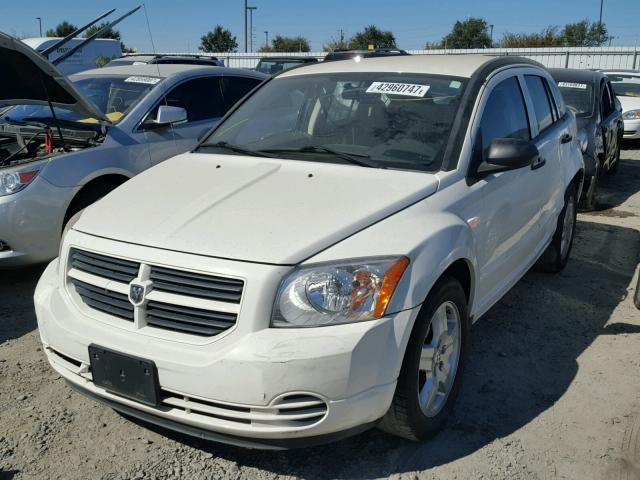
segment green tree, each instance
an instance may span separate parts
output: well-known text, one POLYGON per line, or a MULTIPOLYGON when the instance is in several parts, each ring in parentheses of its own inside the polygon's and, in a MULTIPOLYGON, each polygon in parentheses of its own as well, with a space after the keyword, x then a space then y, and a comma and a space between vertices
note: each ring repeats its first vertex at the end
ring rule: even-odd
POLYGON ((102 68, 112 60, 112 57, 106 56, 98 56, 100 57, 96 58, 95 63, 97 68, 102 68))
POLYGON ((396 48, 396 40, 394 34, 390 31, 383 31, 374 25, 369 25, 361 32, 356 33, 349 41, 349 48, 354 49, 368 49, 370 44, 377 48, 396 48))
POLYGON ((307 39, 301 36, 292 37, 288 37, 280 35, 276 35, 269 47, 264 47, 259 50, 261 52, 309 52, 311 51, 309 43, 307 39))
POLYGON ((323 46, 323 51, 333 51, 341 49, 348 49, 349 45, 347 41, 343 37, 339 38, 331 37, 323 46))
MULTIPOLYGON (((121 35, 119 31, 112 28, 108 28, 103 32, 99 34, 96 38, 109 39, 121 40, 121 35)), ((85 31, 84 36, 86 38, 90 37, 109 24, 106 22, 99 23, 101 24, 91 26, 85 31)), ((128 53, 132 53, 133 49, 129 48, 121 41, 120 43, 122 51, 128 53)))
POLYGON ((491 39, 488 30, 488 24, 486 20, 482 18, 475 18, 471 17, 462 21, 456 21, 451 32, 443 38, 442 43, 445 48, 461 49, 470 48, 487 48, 491 46, 491 39))
POLYGON ((548 47, 563 46, 563 40, 559 32, 559 28, 554 26, 547 27, 539 33, 514 33, 508 32, 504 34, 498 46, 505 48, 527 48, 548 47))
POLYGON ((67 21, 63 21, 57 25, 54 29, 50 29, 46 31, 45 35, 48 37, 65 37, 70 34, 78 28, 74 25, 67 21))
MULTIPOLYGON (((119 31, 111 28, 108 29, 101 33, 97 38, 121 40, 121 36, 119 31)), ((87 38, 93 35, 103 28, 109 24, 106 22, 99 23, 101 24, 90 26, 84 33, 84 37, 87 38)))
POLYGON ((230 30, 224 28, 220 25, 216 25, 213 31, 207 33, 201 37, 201 44, 198 49, 205 52, 235 52, 238 46, 236 37, 231 34, 230 30))
POLYGON ((571 47, 588 47, 601 46, 608 42, 610 38, 605 24, 601 24, 597 22, 590 23, 587 19, 582 21, 566 25, 562 30, 561 35, 564 45, 571 47))

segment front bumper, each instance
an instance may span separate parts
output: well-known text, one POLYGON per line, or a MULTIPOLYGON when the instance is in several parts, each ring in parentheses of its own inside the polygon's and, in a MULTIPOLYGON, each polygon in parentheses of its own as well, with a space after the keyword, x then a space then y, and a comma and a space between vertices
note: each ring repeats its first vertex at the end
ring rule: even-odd
POLYGON ((624 120, 623 139, 628 140, 633 140, 640 139, 640 120, 624 120))
POLYGON ((11 268, 44 262, 52 259, 57 255, 62 229, 62 224, 68 203, 73 196, 76 188, 61 188, 55 186, 38 176, 33 182, 21 191, 11 195, 0 196, 0 240, 9 247, 0 251, 0 268, 11 268))
MULTIPOLYGON (((381 320, 321 328, 291 329, 257 328, 248 333, 245 326, 252 323, 244 313, 253 310, 244 304, 237 328, 219 340, 205 344, 187 344, 116 328, 88 316, 77 308, 61 286, 56 259, 47 267, 36 289, 35 302, 40 334, 49 361, 55 370, 76 388, 143 420, 192 434, 220 441, 263 448, 285 448, 291 440, 305 439, 307 444, 333 440, 343 432, 357 432, 373 424, 385 414, 391 402, 408 337, 418 309, 409 310, 381 320), (161 392, 161 404, 154 408, 110 393, 92 383, 87 346, 93 343, 124 353, 138 356, 154 361, 157 366, 161 392), (323 403, 324 415, 313 422, 290 423, 279 408, 283 398, 315 398, 323 403)), ((277 267, 259 266, 264 269, 277 267)))

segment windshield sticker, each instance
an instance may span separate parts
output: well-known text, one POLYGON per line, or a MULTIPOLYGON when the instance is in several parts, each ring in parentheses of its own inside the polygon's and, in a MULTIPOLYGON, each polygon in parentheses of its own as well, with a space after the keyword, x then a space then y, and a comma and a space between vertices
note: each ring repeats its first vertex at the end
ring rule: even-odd
POLYGON ((397 95, 416 97, 424 97, 431 86, 424 85, 400 83, 380 82, 373 82, 366 91, 368 93, 373 93, 397 95))
POLYGON ((458 89, 462 86, 462 83, 459 81, 453 80, 455 81, 451 81, 449 85, 449 88, 453 88, 458 89))
POLYGON ((587 84, 580 83, 566 82, 559 82, 558 85, 559 87, 572 88, 580 89, 585 90, 587 89, 587 84))
POLYGON ((138 76, 133 76, 126 78, 124 81, 128 83, 137 83, 154 85, 158 83, 161 79, 156 77, 138 76))

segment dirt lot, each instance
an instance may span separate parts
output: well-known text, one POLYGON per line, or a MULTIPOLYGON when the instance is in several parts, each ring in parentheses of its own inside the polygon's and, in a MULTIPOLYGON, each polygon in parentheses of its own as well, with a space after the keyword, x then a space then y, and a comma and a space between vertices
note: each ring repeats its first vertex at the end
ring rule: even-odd
POLYGON ((631 304, 640 249, 640 150, 626 149, 618 175, 606 179, 599 212, 580 215, 573 258, 561 276, 530 273, 473 328, 472 357, 456 412, 447 429, 427 444, 416 444, 393 438, 375 430, 332 445, 303 450, 276 453, 245 450, 216 444, 208 444, 164 432, 145 429, 71 391, 46 363, 40 347, 31 297, 40 269, 0 275, 0 479, 47 478, 81 479, 250 478, 365 478, 388 477, 412 479, 469 478, 545 479, 550 478, 640 480, 640 313, 631 304))

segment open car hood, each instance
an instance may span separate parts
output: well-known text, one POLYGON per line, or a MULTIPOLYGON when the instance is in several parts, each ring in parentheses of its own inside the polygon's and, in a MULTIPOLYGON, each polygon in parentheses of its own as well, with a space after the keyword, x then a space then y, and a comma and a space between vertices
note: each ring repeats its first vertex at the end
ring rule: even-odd
POLYGON ((48 105, 48 99, 55 106, 72 110, 105 123, 112 123, 76 89, 66 76, 59 72, 56 67, 37 52, 22 42, 0 31, 0 109, 5 106, 30 104, 43 105, 48 105))

